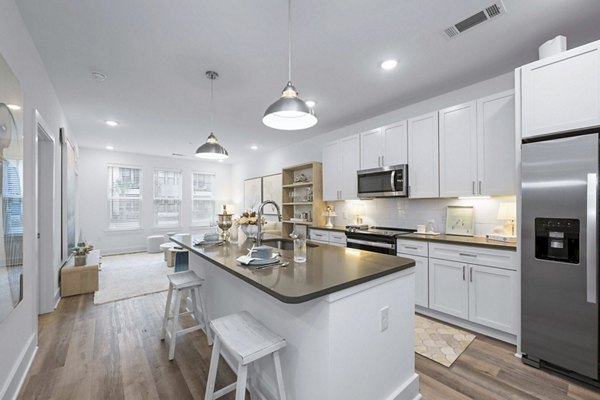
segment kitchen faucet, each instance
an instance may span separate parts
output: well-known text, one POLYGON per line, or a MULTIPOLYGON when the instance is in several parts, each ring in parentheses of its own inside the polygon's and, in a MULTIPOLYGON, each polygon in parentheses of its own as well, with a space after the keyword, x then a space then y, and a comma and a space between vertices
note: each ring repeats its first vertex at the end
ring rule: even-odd
POLYGON ((262 217, 263 209, 265 205, 270 204, 274 206, 277 212, 278 219, 281 223, 282 217, 280 209, 276 202, 272 200, 266 200, 259 205, 256 212, 257 214, 257 229, 256 246, 260 246, 262 243, 262 217))

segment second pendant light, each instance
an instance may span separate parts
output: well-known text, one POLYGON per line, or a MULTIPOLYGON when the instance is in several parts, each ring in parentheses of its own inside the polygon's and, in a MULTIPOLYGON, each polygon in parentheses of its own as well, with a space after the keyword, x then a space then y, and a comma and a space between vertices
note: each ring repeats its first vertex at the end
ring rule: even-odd
POLYGON ((298 97, 298 92, 292 83, 291 72, 291 60, 292 56, 291 35, 291 0, 288 0, 288 82, 282 93, 281 97, 267 108, 263 117, 263 123, 269 127, 280 130, 300 130, 312 127, 318 122, 317 118, 313 109, 306 104, 303 100, 298 97))

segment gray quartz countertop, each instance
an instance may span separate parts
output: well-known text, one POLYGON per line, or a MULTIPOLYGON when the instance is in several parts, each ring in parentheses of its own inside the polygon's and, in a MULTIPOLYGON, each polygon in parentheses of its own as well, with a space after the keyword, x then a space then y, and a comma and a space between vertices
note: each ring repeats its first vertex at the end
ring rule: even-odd
POLYGON ((485 237, 477 236, 470 237, 441 234, 436 236, 419 234, 409 234, 400 236, 396 239, 425 240, 423 241, 438 242, 452 244, 472 246, 492 248, 503 250, 516 251, 516 243, 503 242, 490 240, 485 237))
POLYGON ((249 240, 235 244, 230 243, 220 246, 194 246, 190 244, 201 237, 182 240, 172 236, 171 240, 236 277, 285 303, 302 303, 322 296, 340 291, 415 266, 414 260, 408 258, 369 252, 323 244, 307 248, 307 263, 294 263, 293 258, 293 251, 274 249, 281 254, 282 260, 291 262, 287 267, 258 269, 240 265, 235 259, 247 253, 253 242, 249 240))

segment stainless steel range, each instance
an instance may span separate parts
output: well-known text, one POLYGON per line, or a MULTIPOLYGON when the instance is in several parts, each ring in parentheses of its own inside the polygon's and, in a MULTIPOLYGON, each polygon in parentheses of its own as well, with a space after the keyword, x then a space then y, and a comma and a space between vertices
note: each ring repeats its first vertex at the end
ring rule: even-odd
POLYGON ((347 239, 347 247, 357 249, 374 252, 386 254, 396 255, 396 238, 400 236, 415 232, 414 229, 379 227, 374 226, 366 229, 361 229, 349 228, 346 233, 347 239))

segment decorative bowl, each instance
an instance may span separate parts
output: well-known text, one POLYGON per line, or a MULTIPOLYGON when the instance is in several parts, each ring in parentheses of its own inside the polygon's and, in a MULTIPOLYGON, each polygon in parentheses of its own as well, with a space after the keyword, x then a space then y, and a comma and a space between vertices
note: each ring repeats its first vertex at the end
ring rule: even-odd
POLYGON ((257 225, 247 224, 243 224, 245 225, 241 225, 241 229, 244 234, 245 234, 247 238, 251 238, 255 239, 257 235, 258 231, 257 225))

